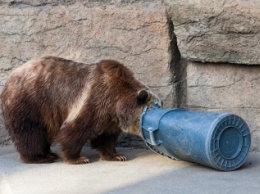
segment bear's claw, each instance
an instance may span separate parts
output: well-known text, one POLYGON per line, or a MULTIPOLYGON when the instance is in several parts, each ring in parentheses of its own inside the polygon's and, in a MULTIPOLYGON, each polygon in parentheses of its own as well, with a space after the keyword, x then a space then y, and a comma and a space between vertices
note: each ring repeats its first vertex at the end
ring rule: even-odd
POLYGON ((121 155, 123 156, 118 156, 116 157, 118 161, 126 161, 127 160, 125 156, 121 155))
POLYGON ((71 164, 85 164, 90 163, 89 159, 88 158, 84 156, 80 156, 79 158, 73 159, 69 159, 65 160, 66 163, 71 164))
POLYGON ((127 159, 123 154, 119 153, 112 153, 114 154, 109 153, 111 154, 101 155, 101 160, 112 161, 126 161, 127 159))

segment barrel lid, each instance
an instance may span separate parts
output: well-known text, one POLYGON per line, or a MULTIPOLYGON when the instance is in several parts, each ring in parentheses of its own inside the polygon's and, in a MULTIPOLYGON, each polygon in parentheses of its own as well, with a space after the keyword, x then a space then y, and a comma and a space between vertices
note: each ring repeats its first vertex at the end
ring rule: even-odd
POLYGON ((214 166, 218 169, 227 171, 228 170, 234 170, 240 167, 244 162, 249 151, 251 143, 251 138, 250 131, 247 125, 243 119, 236 115, 231 114, 227 114, 221 118, 221 120, 217 125, 211 136, 211 142, 209 145, 209 151, 211 160, 214 166))

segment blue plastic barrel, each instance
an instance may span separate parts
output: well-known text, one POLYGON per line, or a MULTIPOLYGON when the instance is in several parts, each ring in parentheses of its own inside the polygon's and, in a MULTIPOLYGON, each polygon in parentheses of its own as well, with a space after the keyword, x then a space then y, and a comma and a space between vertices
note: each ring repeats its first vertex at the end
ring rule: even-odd
POLYGON ((189 161, 212 167, 219 170, 226 171, 234 170, 240 167, 244 162, 250 149, 251 141, 250 131, 247 125, 243 119, 236 115, 228 113, 206 112, 181 109, 163 109, 155 106, 155 107, 149 109, 145 109, 141 118, 141 134, 146 143, 153 151, 169 157, 173 159, 189 161))

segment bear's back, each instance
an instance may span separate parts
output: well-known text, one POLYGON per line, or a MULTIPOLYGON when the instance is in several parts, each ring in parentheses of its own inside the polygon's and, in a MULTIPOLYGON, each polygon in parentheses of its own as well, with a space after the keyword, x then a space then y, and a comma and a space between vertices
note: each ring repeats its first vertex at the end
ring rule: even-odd
POLYGON ((20 112, 25 112, 30 109, 32 110, 26 114, 32 114, 36 116, 44 122, 57 130, 65 119, 73 104, 80 96, 84 89, 84 88, 88 81, 90 73, 96 68, 96 64, 89 65, 68 60, 56 57, 45 57, 38 59, 33 59, 11 72, 7 80, 1 96, 2 98, 2 107, 3 111, 8 110, 12 111, 8 114, 15 114, 11 112, 20 109, 20 112))
POLYGON ((48 101, 48 103, 58 103, 55 101, 62 101, 63 106, 67 106, 69 102, 73 101, 81 91, 85 85, 89 77, 90 72, 95 68, 96 64, 89 65, 68 60, 62 58, 54 57, 45 57, 38 59, 33 59, 29 61, 23 65, 14 70, 10 75, 6 83, 5 93, 8 95, 9 99, 17 98, 19 96, 26 96, 34 98, 41 100, 48 101))

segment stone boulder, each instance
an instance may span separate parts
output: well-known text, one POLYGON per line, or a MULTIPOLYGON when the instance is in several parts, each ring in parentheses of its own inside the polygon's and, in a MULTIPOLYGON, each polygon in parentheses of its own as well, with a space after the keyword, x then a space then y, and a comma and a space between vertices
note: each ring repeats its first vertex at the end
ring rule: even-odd
POLYGON ((259 42, 260 38, 260 0, 254 0, 247 1, 243 0, 216 0, 212 1, 204 0, 173 0, 165 0, 166 4, 169 9, 168 13, 172 20, 174 25, 174 31, 178 40, 178 46, 183 57, 191 61, 212 62, 224 62, 244 64, 252 65, 255 64, 260 64, 260 46, 259 42))

